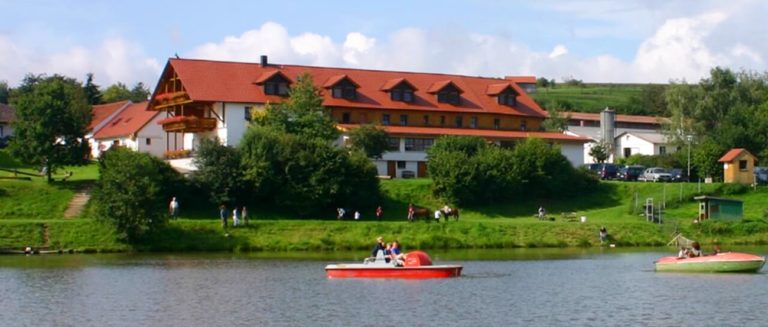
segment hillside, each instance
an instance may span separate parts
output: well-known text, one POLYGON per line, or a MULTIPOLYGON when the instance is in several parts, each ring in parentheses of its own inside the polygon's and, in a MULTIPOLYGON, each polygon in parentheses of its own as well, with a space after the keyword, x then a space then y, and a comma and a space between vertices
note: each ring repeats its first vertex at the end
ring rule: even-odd
POLYGON ((620 114, 647 115, 655 115, 664 110, 663 105, 655 100, 663 100, 664 85, 644 84, 584 84, 576 85, 558 84, 555 88, 547 87, 539 87, 536 92, 531 95, 544 108, 555 106, 559 107, 566 111, 585 112, 595 113, 607 107, 614 109, 620 114))

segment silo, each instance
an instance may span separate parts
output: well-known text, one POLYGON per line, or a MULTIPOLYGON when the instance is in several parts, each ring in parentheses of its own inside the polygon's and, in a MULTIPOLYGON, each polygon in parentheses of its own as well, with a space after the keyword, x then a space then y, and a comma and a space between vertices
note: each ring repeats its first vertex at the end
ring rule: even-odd
MULTIPOLYGON (((614 153, 615 145, 615 116, 616 114, 614 110, 606 107, 601 113, 600 119, 601 137, 601 141, 605 144, 609 145, 609 151, 612 155, 614 153)), ((613 155, 610 156, 613 157, 613 155)))

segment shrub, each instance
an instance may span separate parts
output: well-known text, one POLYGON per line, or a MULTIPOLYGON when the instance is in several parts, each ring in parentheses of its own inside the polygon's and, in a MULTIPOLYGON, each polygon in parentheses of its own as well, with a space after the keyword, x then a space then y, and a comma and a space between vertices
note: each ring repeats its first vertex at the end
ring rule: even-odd
POLYGON ((719 193, 723 195, 733 195, 746 193, 749 189, 747 185, 735 183, 726 183, 721 186, 719 190, 719 193))

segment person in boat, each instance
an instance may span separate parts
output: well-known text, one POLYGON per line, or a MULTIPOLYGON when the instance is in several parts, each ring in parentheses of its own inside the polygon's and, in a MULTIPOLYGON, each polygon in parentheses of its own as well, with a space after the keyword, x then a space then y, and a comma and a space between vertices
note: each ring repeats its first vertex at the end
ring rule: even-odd
POLYGON ((698 257, 702 255, 700 244, 695 241, 691 243, 691 248, 687 249, 686 254, 688 258, 698 257))
POLYGON ((392 258, 395 262, 397 266, 402 266, 405 258, 405 254, 401 252, 399 244, 399 242, 397 241, 392 242, 391 255, 392 258))
POLYGON ((391 252, 392 247, 392 243, 386 243, 384 254, 385 262, 390 262, 392 258, 392 250, 391 252))
POLYGON ((721 251, 720 247, 718 245, 714 245, 713 249, 713 253, 710 255, 719 255, 717 254, 721 253, 721 251))
POLYGON ((378 236, 376 240, 377 242, 372 252, 372 253, 371 257, 375 258, 377 255, 379 251, 385 251, 386 249, 386 247, 382 236, 378 236))

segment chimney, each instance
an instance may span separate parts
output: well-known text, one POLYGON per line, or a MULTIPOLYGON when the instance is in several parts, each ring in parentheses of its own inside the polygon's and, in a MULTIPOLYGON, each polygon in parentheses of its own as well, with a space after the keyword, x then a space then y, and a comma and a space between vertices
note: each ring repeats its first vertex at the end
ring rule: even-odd
POLYGON ((262 67, 264 67, 268 65, 268 59, 267 55, 261 55, 260 59, 260 63, 262 67))

